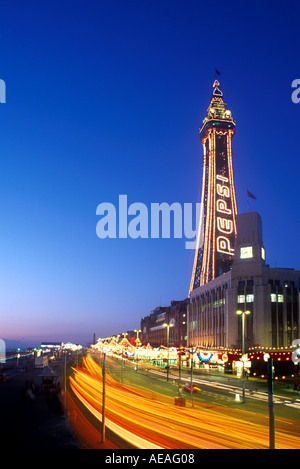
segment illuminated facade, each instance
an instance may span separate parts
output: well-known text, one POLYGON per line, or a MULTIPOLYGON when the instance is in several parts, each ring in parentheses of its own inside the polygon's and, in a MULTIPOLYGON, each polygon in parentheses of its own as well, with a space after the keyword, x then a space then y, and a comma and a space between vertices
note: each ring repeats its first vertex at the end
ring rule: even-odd
POLYGON ((201 210, 196 249, 190 288, 190 292, 196 288, 203 285, 226 272, 230 270, 234 252, 234 243, 236 235, 236 222, 237 208, 234 183, 232 160, 232 140, 235 130, 235 123, 232 118, 231 114, 223 100, 223 94, 219 88, 219 83, 216 79, 213 85, 214 89, 210 104, 207 111, 207 115, 200 130, 200 139, 203 146, 203 172, 201 206, 201 210))
POLYGON ((242 317, 237 312, 247 312, 245 319, 245 343, 247 351, 267 349, 275 353, 285 350, 289 350, 294 340, 298 339, 300 335, 300 313, 299 302, 300 272, 291 268, 273 268, 265 263, 266 255, 262 237, 262 225, 261 218, 257 212, 251 212, 237 215, 237 234, 234 257, 231 269, 222 275, 195 289, 191 292, 188 310, 188 346, 195 346, 207 351, 230 350, 241 350, 242 332, 242 317))

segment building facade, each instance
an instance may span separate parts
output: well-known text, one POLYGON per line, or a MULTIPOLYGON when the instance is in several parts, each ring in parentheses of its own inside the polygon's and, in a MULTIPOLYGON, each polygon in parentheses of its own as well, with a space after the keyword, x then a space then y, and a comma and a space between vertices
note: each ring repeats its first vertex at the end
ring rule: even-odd
POLYGON ((299 299, 299 285, 300 271, 287 268, 270 268, 265 261, 265 250, 262 238, 262 225, 261 218, 257 212, 237 215, 237 235, 232 266, 231 270, 192 291, 190 295, 190 301, 188 309, 188 346, 196 346, 206 350, 241 350, 242 338, 242 315, 236 312, 244 313, 244 334, 246 351, 269 349, 273 351, 290 350, 293 341, 299 338, 299 324, 300 320, 299 299))
POLYGON ((148 343, 153 347, 167 346, 174 347, 185 347, 187 343, 187 307, 189 300, 187 299, 180 301, 172 301, 170 306, 164 307, 157 307, 147 316, 141 319, 141 340, 143 345, 147 345, 148 343), (169 325, 171 327, 165 327, 169 325))

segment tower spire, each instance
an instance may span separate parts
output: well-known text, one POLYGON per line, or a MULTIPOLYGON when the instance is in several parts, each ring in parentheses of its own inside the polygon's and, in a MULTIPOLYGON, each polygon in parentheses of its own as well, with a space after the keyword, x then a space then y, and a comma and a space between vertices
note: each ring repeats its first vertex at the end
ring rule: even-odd
POLYGON ((206 283, 230 269, 233 258, 236 233, 236 222, 237 208, 233 175, 231 142, 235 131, 235 124, 230 111, 223 100, 223 96, 218 80, 214 80, 213 91, 207 114, 199 131, 201 142, 203 146, 203 167, 202 190, 200 221, 198 230, 197 244, 190 287, 190 291, 206 283))
POLYGON ((214 93, 216 88, 217 88, 218 92, 219 94, 220 92, 222 96, 223 95, 222 93, 218 88, 220 85, 219 81, 216 79, 214 82, 213 86, 214 88, 214 93))

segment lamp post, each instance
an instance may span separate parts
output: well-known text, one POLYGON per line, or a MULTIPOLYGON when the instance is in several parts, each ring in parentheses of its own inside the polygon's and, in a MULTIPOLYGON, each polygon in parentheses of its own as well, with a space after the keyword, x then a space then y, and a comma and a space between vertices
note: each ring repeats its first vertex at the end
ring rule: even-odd
POLYGON ((273 391, 273 359, 269 356, 267 363, 268 385, 268 395, 269 417, 269 449, 275 449, 275 427, 274 412, 273 391))
POLYGON ((140 330, 134 330, 135 333, 136 331, 137 337, 135 342, 138 343, 139 343, 139 333, 143 332, 140 330))
POLYGON ((265 353, 263 358, 267 365, 268 390, 268 396, 269 418, 269 449, 275 449, 275 422, 274 413, 273 390, 273 360, 268 353, 265 353))
POLYGON ((104 353, 103 358, 102 374, 103 378, 103 382, 102 401, 102 433, 102 443, 106 442, 105 441, 105 409, 106 411, 105 402, 105 395, 106 389, 105 391, 106 373, 106 363, 105 365, 106 357, 106 353, 104 353))
MULTIPOLYGON (((124 347, 125 347, 123 343, 122 345, 122 365, 121 369, 122 373, 121 372, 122 378, 122 384, 123 382, 123 371, 125 367, 124 354, 124 347)), ((128 334, 129 333, 122 333, 123 337, 124 340, 128 334)))
POLYGON ((192 407, 194 407, 193 398, 193 367, 194 357, 193 359, 195 352, 196 354, 197 349, 192 347, 191 345, 191 349, 189 349, 189 351, 191 358, 191 377, 190 388, 190 392, 192 407))
POLYGON ((248 311, 244 310, 245 311, 238 310, 236 313, 236 314, 241 316, 242 318, 242 365, 243 363, 242 370, 242 401, 245 402, 245 368, 244 364, 245 356, 244 358, 245 352, 245 315, 248 315, 252 312, 248 311))
POLYGON ((164 323, 163 326, 167 328, 167 347, 168 351, 167 366, 167 382, 169 379, 169 331, 170 327, 173 327, 173 324, 169 322, 170 323, 164 323))
MULTIPOLYGON (((136 331, 137 337, 135 342, 135 346, 138 347, 139 345, 139 333, 142 331, 140 330, 134 330, 135 333, 136 331)), ((136 351, 136 361, 137 359, 136 371, 138 371, 138 354, 136 351)))
POLYGON ((178 384, 179 388, 178 389, 179 393, 179 397, 181 397, 182 390, 181 385, 181 354, 182 352, 180 346, 179 348, 179 353, 178 357, 179 361, 179 382, 178 384))

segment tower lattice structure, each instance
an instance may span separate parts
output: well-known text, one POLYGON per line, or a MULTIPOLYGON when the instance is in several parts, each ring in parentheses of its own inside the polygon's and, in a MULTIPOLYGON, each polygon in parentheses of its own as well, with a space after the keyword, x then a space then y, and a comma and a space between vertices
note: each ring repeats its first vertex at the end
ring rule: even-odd
POLYGON ((229 110, 223 100, 223 93, 219 90, 220 83, 216 80, 213 85, 213 92, 210 104, 207 111, 207 115, 199 132, 201 142, 203 146, 203 171, 201 207, 195 256, 190 287, 190 291, 212 280, 230 269, 233 260, 234 246, 236 235, 236 223, 237 207, 234 183, 232 159, 232 138, 235 132, 235 123, 229 110))

